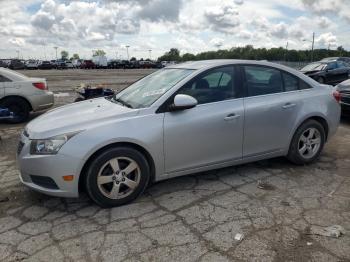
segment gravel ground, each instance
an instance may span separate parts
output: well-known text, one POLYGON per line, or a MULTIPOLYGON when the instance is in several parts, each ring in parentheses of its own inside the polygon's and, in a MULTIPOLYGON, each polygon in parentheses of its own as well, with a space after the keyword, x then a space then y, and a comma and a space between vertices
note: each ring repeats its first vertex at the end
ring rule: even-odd
MULTIPOLYGON (((282 158, 275 159, 167 180, 153 185, 135 202, 126 206, 109 209, 102 209, 91 203, 84 194, 78 199, 63 199, 46 196, 28 189, 20 184, 15 161, 15 152, 19 134, 24 125, 12 125, 0 124, 0 135, 4 138, 0 143, 0 261, 28 260, 33 261, 328 261, 350 261, 350 120, 344 119, 336 135, 328 143, 319 161, 309 166, 294 166, 282 158), (332 225, 341 225, 346 232, 338 238, 320 236, 310 233, 317 229, 332 225), (237 234, 243 234, 243 240, 236 240, 237 234), (261 181, 265 183, 265 187, 258 187, 261 181)), ((64 74, 69 71, 44 71, 53 90, 58 91, 67 90, 71 84, 83 80, 81 75, 69 75, 73 80, 65 80, 64 74), (55 78, 61 73, 60 80, 49 80, 55 78)), ((102 80, 105 75, 114 75, 105 81, 119 83, 118 73, 129 82, 142 76, 130 71, 130 79, 120 70, 87 71, 83 75, 102 80)), ((74 96, 57 98, 57 104, 61 105, 72 101, 74 96)), ((32 70, 31 74, 40 73, 32 70)))

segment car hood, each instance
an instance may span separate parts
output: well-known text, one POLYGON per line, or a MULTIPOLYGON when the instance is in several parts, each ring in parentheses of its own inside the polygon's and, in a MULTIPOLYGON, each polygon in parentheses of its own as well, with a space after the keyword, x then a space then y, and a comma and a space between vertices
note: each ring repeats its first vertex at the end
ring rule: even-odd
POLYGON ((123 118, 137 115, 140 110, 128 108, 118 104, 113 103, 104 98, 99 98, 97 99, 87 100, 82 102, 74 103, 51 110, 30 122, 26 127, 26 131, 31 139, 36 139, 47 138, 62 134, 84 130, 98 126, 109 121, 115 121, 123 118))
POLYGON ((322 70, 317 70, 303 71, 301 70, 302 73, 308 75, 314 74, 319 72, 322 70))

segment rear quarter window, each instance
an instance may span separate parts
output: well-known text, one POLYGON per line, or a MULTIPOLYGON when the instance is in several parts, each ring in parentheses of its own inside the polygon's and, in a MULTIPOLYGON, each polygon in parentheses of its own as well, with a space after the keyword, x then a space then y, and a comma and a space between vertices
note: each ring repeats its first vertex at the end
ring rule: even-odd
POLYGON ((313 87, 311 86, 304 81, 300 79, 299 80, 299 89, 301 90, 310 89, 313 87))

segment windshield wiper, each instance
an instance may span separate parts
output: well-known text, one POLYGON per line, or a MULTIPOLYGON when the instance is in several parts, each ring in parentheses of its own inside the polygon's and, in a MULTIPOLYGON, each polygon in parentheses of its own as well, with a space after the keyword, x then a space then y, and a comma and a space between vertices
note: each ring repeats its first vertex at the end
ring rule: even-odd
POLYGON ((133 108, 133 106, 127 102, 119 98, 113 98, 113 100, 123 105, 124 106, 128 107, 129 108, 133 108))

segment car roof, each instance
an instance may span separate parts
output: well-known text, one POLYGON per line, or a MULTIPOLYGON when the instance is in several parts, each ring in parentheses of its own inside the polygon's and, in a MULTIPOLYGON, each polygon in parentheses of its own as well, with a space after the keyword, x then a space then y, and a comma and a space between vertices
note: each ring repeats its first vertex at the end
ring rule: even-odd
POLYGON ((218 66, 230 65, 235 64, 244 64, 259 65, 275 67, 283 69, 288 68, 284 66, 283 65, 269 62, 265 61, 267 60, 261 61, 253 60, 249 60, 227 59, 214 59, 212 60, 190 61, 174 65, 170 65, 165 68, 193 69, 196 70, 210 68, 218 66))

